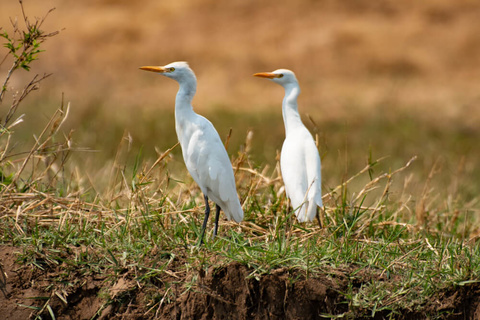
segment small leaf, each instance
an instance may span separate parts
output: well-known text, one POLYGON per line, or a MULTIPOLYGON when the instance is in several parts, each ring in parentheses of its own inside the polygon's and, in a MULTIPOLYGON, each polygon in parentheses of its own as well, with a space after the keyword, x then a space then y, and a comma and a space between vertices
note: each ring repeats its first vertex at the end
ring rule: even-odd
POLYGON ((52 320, 56 320, 56 318, 52 309, 50 305, 47 305, 47 308, 52 319, 52 320))
POLYGON ((41 310, 41 308, 40 307, 30 306, 18 303, 17 304, 17 305, 23 307, 35 310, 41 310))

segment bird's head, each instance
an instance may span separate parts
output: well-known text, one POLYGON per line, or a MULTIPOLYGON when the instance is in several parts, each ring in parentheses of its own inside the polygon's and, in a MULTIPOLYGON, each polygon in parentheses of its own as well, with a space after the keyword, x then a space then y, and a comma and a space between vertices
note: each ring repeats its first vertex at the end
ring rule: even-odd
POLYGON ((195 76, 193 72, 190 68, 187 62, 173 62, 167 65, 163 66, 148 66, 140 67, 141 70, 155 72, 167 77, 175 80, 179 82, 184 79, 188 79, 195 78, 195 76))
POLYGON ((289 85, 289 84, 298 85, 298 82, 296 78, 294 73, 290 70, 286 69, 279 69, 272 72, 267 72, 255 73, 254 76, 264 78, 266 78, 285 87, 289 85))

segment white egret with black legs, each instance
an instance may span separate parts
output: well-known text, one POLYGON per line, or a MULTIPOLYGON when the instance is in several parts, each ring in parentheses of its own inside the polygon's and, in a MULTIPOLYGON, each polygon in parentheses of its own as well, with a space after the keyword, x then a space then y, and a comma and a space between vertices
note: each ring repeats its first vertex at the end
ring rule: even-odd
POLYGON ((223 209, 228 220, 239 222, 243 220, 243 211, 237 193, 232 166, 225 148, 216 130, 210 121, 194 112, 191 103, 196 91, 197 81, 194 73, 186 62, 174 62, 164 66, 149 66, 141 67, 142 70, 154 72, 175 80, 179 83, 179 89, 176 96, 175 107, 175 128, 182 151, 184 161, 188 171, 199 186, 204 196, 205 204, 205 217, 202 227, 199 244, 202 243, 210 211, 208 199, 214 200, 216 207, 215 225, 213 236, 217 235, 220 210, 223 209))
POLYGON ((289 199, 299 222, 312 221, 317 214, 317 207, 322 207, 321 184, 321 163, 319 153, 312 135, 304 125, 298 112, 297 98, 300 93, 300 88, 294 73, 286 69, 279 69, 272 72, 255 73, 254 76, 270 79, 274 82, 283 86, 285 90, 285 94, 282 105, 282 110, 286 136, 281 152, 280 166, 286 193, 289 199))

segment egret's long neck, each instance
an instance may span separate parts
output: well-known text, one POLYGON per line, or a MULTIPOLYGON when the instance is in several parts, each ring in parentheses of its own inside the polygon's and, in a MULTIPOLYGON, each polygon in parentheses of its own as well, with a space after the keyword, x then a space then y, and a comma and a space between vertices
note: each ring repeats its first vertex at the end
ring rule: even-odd
POLYGON ((175 126, 178 138, 183 149, 184 138, 188 136, 188 128, 190 128, 189 123, 193 122, 196 114, 193 110, 192 101, 196 91, 196 78, 192 73, 192 76, 183 78, 179 81, 179 89, 176 96, 175 105, 175 126))
POLYGON ((286 134, 287 135, 289 134, 289 130, 291 131, 293 128, 303 124, 300 116, 298 112, 297 98, 300 93, 300 89, 298 84, 289 84, 285 86, 285 95, 282 106, 282 111, 284 122, 286 134))
POLYGON ((195 77, 191 77, 182 79, 179 83, 179 89, 176 96, 176 105, 175 107, 176 111, 185 111, 192 110, 191 103, 196 92, 196 85, 197 85, 195 77))

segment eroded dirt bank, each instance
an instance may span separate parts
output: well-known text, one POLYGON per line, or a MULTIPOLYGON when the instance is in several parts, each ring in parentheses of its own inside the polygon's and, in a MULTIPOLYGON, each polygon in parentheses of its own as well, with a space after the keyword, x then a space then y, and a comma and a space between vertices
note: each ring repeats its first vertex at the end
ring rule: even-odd
MULTIPOLYGON (((279 268, 269 274, 256 277, 252 275, 252 269, 238 263, 231 263, 225 266, 188 274, 178 273, 174 268, 145 282, 144 274, 126 269, 116 273, 86 272, 82 270, 71 270, 66 274, 67 265, 53 267, 49 264, 41 265, 44 270, 37 267, 20 265, 16 261, 18 248, 0 246, 0 260, 5 277, 0 277, 2 288, 0 295, 0 315, 6 320, 29 319, 40 313, 43 319, 50 319, 52 314, 58 319, 320 319, 342 315, 369 318, 373 310, 362 310, 351 303, 345 293, 352 291, 371 281, 395 281, 381 277, 373 271, 358 272, 352 277, 354 269, 334 270, 328 274, 306 278, 304 272, 279 268)), ((393 319, 421 319, 430 318, 451 319, 480 319, 480 285, 474 283, 439 293, 413 310, 399 310, 393 315, 393 319)), ((375 312, 375 319, 382 319, 392 315, 390 311, 375 312)))

